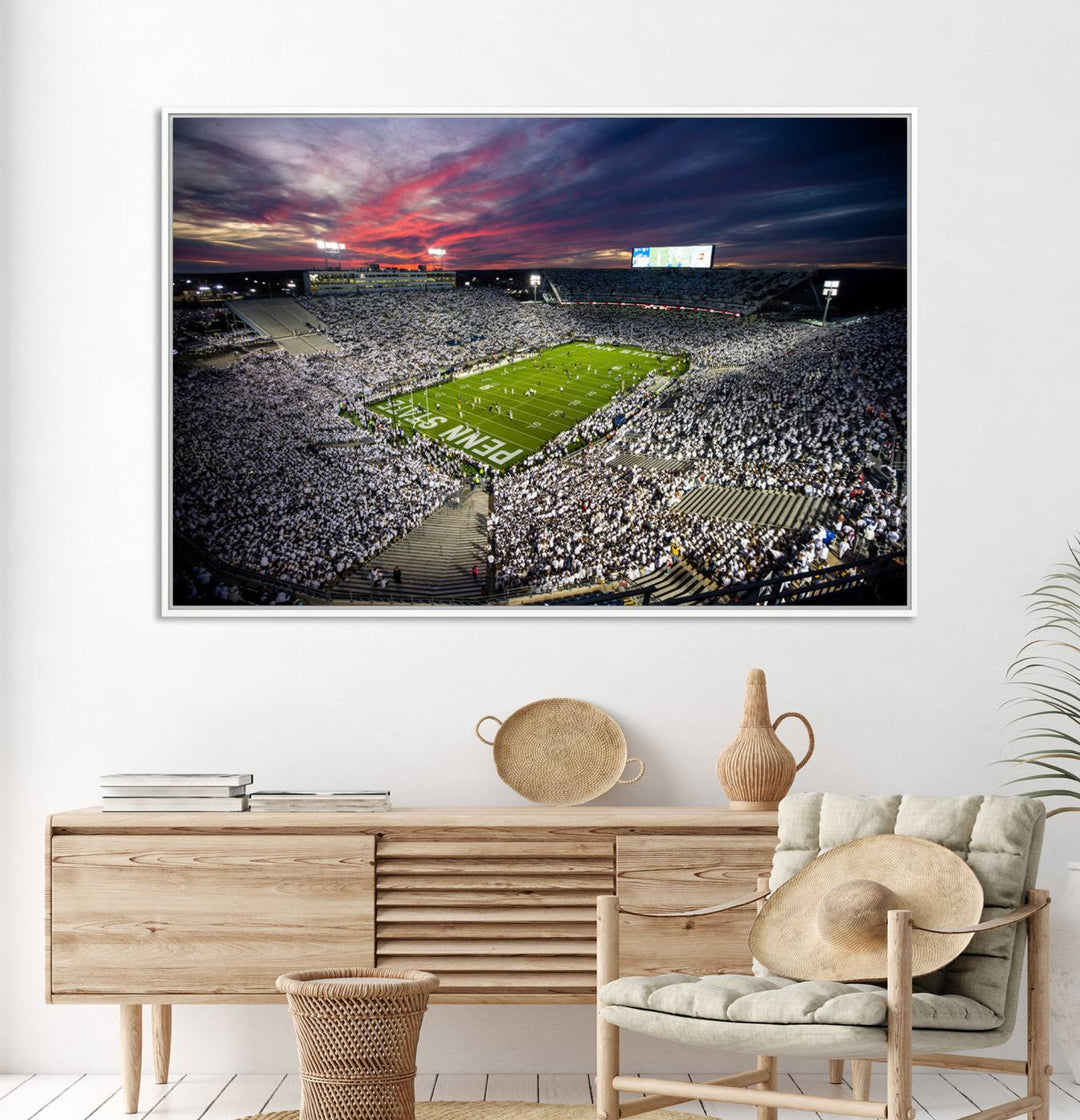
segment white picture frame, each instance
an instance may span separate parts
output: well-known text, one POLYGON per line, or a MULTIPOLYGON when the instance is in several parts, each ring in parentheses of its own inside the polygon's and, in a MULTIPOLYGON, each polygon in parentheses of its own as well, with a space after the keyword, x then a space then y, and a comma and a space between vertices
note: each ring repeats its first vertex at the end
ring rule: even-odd
POLYGON ((656 110, 599 108, 568 109, 506 108, 480 111, 466 108, 441 108, 437 110, 322 108, 317 109, 168 107, 161 110, 161 499, 161 617, 168 618, 233 617, 326 617, 365 616, 422 617, 443 616, 556 618, 581 615, 607 619, 654 617, 722 617, 726 619, 812 617, 914 618, 917 613, 917 270, 917 111, 916 107, 831 108, 705 108, 656 110), (907 595, 905 604, 895 606, 814 604, 786 605, 690 604, 674 606, 659 604, 602 609, 594 605, 568 605, 544 609, 493 603, 400 605, 395 603, 306 603, 302 608, 241 605, 176 605, 172 602, 173 574, 173 485, 172 312, 173 308, 172 197, 172 128, 176 118, 189 117, 397 117, 780 117, 904 117, 907 121, 907 319, 908 373, 907 490, 909 507, 906 555, 907 595))

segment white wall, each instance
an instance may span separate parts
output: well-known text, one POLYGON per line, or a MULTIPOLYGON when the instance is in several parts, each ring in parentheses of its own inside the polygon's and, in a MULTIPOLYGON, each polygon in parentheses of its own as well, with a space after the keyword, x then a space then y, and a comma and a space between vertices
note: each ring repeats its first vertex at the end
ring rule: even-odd
MULTIPOLYGON (((47 812, 94 802, 97 774, 118 768, 253 768, 262 784, 389 783, 399 804, 513 804, 471 731, 475 718, 548 695, 581 695, 612 711, 649 767, 648 780, 608 796, 609 802, 718 804, 713 760, 737 724, 745 669, 766 666, 775 704, 806 710, 817 727, 820 749, 796 788, 947 793, 993 790, 1003 774, 986 768, 1005 746, 1002 675, 1023 633, 1022 599, 1078 526, 1076 310, 1077 204, 1077 7, 1060 0, 1029 8, 984 0, 872 0, 860 4, 575 2, 363 3, 239 0, 156 3, 151 0, 9 0, 9 296, 1 338, 10 364, 5 581, 10 682, 5 756, 10 896, 0 1004, 7 1016, 0 1068, 66 1070, 115 1069, 113 1008, 45 1006, 42 996, 42 822, 47 812), (913 620, 649 619, 346 619, 158 620, 158 109, 164 105, 233 107, 446 106, 600 107, 907 106, 919 107, 919 617, 913 620)), ((421 1062, 430 1070, 581 1070, 592 1063, 589 1008, 438 1008, 427 1021, 421 1062)), ((281 1070, 295 1061, 289 1024, 281 1008, 179 1008, 175 1069, 281 1070)), ((1051 823, 1043 880, 1053 890, 1079 838, 1072 816, 1051 823)), ((712 1064, 698 1052, 670 1067, 712 1064)))

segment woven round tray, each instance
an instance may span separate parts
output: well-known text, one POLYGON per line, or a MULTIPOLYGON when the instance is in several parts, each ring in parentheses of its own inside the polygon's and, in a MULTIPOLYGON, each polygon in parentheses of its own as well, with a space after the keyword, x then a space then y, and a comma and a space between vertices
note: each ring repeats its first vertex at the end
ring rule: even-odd
POLYGON ((609 715, 587 702, 564 697, 533 702, 517 710, 503 722, 492 715, 483 717, 476 726, 476 733, 482 742, 492 746, 497 772, 505 783, 528 800, 547 805, 573 805, 593 800, 617 784, 631 784, 643 777, 645 766, 641 759, 627 757, 626 741, 618 724, 609 715), (486 720, 493 720, 500 725, 493 741, 485 738, 479 730, 486 720), (621 779, 628 762, 637 762, 640 771, 632 778, 621 779))

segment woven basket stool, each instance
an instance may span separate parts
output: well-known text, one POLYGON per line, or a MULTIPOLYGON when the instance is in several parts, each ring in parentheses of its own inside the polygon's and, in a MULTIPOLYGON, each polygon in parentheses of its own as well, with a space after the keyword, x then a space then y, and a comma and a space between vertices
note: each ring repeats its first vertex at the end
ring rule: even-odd
POLYGON ((428 972, 383 968, 358 968, 297 972, 278 977, 276 987, 286 995, 297 1038, 302 1089, 301 1120, 414 1120, 415 1057, 420 1028, 430 993, 438 987, 438 979, 428 972))

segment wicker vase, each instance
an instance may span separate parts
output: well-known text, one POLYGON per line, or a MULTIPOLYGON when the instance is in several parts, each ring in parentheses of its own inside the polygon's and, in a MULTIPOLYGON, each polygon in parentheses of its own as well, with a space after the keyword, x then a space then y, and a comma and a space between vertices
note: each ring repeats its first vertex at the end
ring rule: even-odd
POLYGON ((302 1093, 300 1120, 414 1120, 415 1057, 420 1028, 430 993, 438 987, 438 979, 430 973, 412 970, 358 968, 301 972, 278 977, 277 988, 286 994, 297 1037, 302 1093))
POLYGON ((787 712, 770 721, 765 675, 762 669, 753 669, 748 673, 743 720, 735 737, 717 760, 717 776, 733 810, 754 811, 774 811, 791 786, 796 772, 806 764, 814 751, 814 733, 807 718, 798 712, 787 712), (798 763, 776 734, 776 728, 785 718, 795 717, 805 725, 808 734, 809 744, 805 757, 798 763))

